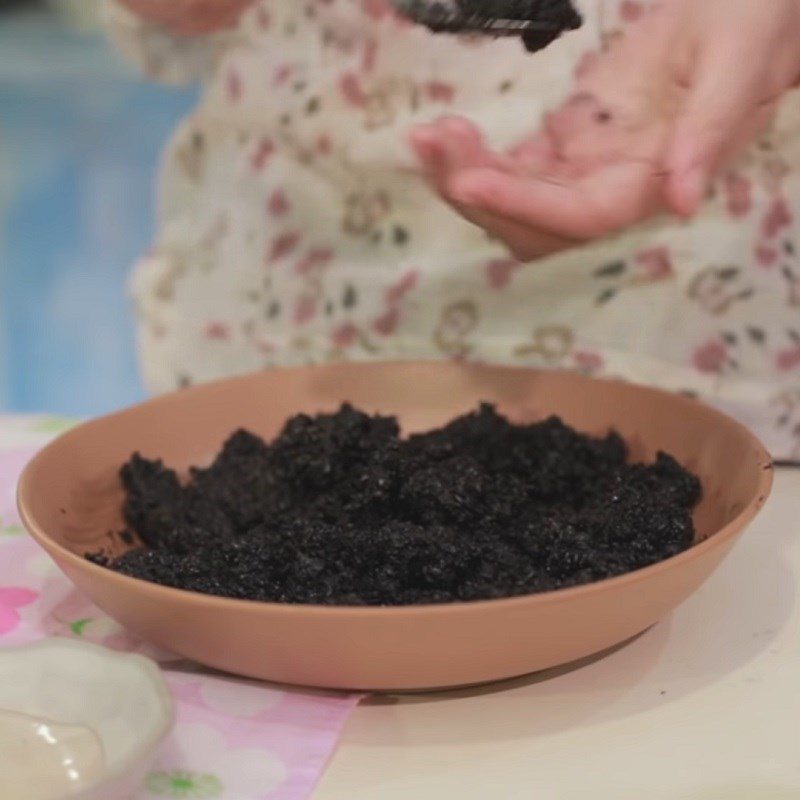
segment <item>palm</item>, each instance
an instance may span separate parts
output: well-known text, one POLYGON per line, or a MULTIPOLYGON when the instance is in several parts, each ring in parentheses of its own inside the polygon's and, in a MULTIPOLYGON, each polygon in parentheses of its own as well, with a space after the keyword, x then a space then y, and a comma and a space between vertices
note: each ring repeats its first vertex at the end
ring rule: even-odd
POLYGON ((487 149, 478 130, 465 120, 443 120, 415 131, 411 141, 427 173, 440 194, 465 217, 504 241, 518 258, 527 260, 620 230, 658 211, 664 187, 661 159, 682 87, 648 46, 649 36, 627 39, 598 60, 581 77, 574 93, 560 108, 546 117, 541 130, 506 154, 496 154, 487 149), (636 71, 625 66, 633 60, 641 66, 636 71))
POLYGON ((416 131, 412 137, 412 142, 434 186, 463 216, 505 242, 516 257, 526 261, 626 227, 654 212, 661 189, 661 179, 652 162, 646 159, 614 160, 586 167, 574 162, 552 164, 544 146, 537 137, 507 155, 494 153, 486 148, 477 129, 464 120, 449 119, 416 131))

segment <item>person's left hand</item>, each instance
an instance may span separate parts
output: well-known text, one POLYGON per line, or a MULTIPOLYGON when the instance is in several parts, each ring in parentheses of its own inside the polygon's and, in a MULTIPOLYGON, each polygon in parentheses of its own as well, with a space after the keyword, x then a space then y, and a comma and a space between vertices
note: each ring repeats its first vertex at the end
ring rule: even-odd
POLYGON ((123 6, 135 14, 163 26, 173 34, 185 36, 201 36, 234 27, 243 11, 253 4, 256 0, 116 0, 123 6))
POLYGON ((493 153, 485 146, 477 129, 465 120, 448 119, 416 129, 410 138, 432 184, 460 213, 506 243, 517 257, 527 260, 626 228, 665 208, 686 216, 697 211, 715 171, 754 137, 766 125, 780 97, 800 75, 800 4, 795 0, 771 0, 767 5, 755 0, 663 0, 582 75, 574 93, 560 109, 547 117, 542 131, 507 154, 493 153))

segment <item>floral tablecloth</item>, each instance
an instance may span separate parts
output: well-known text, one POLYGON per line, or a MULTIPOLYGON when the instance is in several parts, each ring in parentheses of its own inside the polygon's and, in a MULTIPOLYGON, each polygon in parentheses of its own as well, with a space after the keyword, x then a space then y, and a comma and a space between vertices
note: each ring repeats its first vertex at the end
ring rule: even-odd
POLYGON ((58 418, 0 416, 0 647, 26 643, 47 636, 66 636, 99 643, 119 650, 138 652, 158 660, 164 670, 177 707, 177 726, 161 753, 139 798, 222 798, 226 800, 302 800, 309 797, 331 754, 346 719, 359 698, 337 694, 291 692, 258 683, 209 674, 194 665, 155 649, 130 636, 77 591, 21 528, 15 508, 15 489, 18 475, 31 455, 54 435, 69 427, 71 421, 58 418))

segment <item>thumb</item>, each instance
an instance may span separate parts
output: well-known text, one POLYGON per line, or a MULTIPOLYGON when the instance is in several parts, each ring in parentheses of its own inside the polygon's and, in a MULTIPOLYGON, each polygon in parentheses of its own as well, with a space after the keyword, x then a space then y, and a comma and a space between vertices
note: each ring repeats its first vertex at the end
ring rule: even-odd
POLYGON ((747 122, 749 115, 756 112, 759 105, 759 82, 756 69, 739 47, 729 40, 710 43, 699 55, 695 69, 695 80, 677 117, 666 155, 667 201, 674 212, 687 217, 696 212, 708 193, 712 178, 734 143, 740 140, 740 130, 747 122))

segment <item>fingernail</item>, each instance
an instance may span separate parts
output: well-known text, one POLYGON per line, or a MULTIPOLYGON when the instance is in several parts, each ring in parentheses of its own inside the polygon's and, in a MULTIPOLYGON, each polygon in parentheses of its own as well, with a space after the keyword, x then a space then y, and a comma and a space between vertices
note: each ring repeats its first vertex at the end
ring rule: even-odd
POLYGON ((483 205, 483 200, 481 196, 473 190, 463 188, 458 186, 454 187, 451 186, 448 194, 453 202, 462 205, 478 209, 483 205))
POLYGON ((455 174, 449 180, 447 186, 447 195, 451 201, 462 205, 475 206, 477 198, 473 188, 470 184, 470 181, 466 180, 463 174, 455 174))

